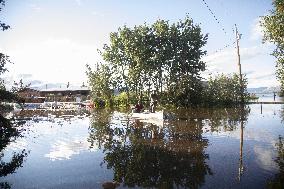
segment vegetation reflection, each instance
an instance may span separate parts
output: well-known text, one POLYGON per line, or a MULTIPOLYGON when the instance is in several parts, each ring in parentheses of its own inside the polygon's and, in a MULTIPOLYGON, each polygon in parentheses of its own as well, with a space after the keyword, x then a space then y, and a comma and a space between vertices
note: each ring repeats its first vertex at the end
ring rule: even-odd
POLYGON ((275 145, 277 149, 278 155, 275 160, 279 168, 279 173, 276 174, 273 179, 268 181, 267 186, 267 188, 273 188, 278 189, 283 188, 284 184, 284 150, 283 137, 281 136, 280 135, 278 141, 275 145))
MULTIPOLYGON (((22 131, 19 126, 19 123, 12 122, 11 120, 7 119, 6 119, 2 117, 1 119, 0 134, 0 177, 4 177, 10 174, 13 174, 20 167, 22 167, 22 165, 25 159, 28 154, 28 152, 24 149, 19 152, 13 152, 13 154, 10 161, 8 162, 3 160, 4 158, 4 151, 10 142, 14 141, 19 137, 21 137, 21 133, 22 131)), ((0 182, 0 188, 6 189, 11 188, 11 185, 7 182, 0 182)))
POLYGON ((204 152, 209 144, 208 139, 202 135, 205 132, 213 132, 223 130, 228 131, 235 130, 241 121, 245 121, 249 113, 249 108, 210 109, 199 109, 178 110, 174 112, 179 119, 161 124, 145 123, 138 120, 129 119, 126 114, 122 114, 114 111, 108 111, 104 109, 93 114, 89 140, 92 146, 97 146, 101 149, 104 149, 105 154, 104 163, 106 163, 108 168, 114 170, 114 181, 123 182, 126 187, 146 187, 169 188, 181 187, 186 188, 198 188, 202 186, 205 181, 205 176, 213 174, 209 166, 206 161, 209 159, 209 155, 204 152))

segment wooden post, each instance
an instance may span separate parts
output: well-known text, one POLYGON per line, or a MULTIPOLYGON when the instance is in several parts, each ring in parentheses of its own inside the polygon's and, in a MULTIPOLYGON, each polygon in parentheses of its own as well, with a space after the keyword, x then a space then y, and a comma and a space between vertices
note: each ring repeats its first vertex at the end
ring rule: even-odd
POLYGON ((276 96, 276 92, 273 92, 274 100, 275 101, 276 96))
POLYGON ((237 56, 238 63, 239 73, 239 81, 241 89, 240 88, 241 94, 241 102, 244 103, 244 98, 243 93, 244 91, 243 86, 242 69, 241 70, 240 55, 239 47, 240 33, 239 35, 238 30, 236 25, 235 23, 235 27, 236 33, 235 31, 236 36, 237 54, 238 58, 237 56))

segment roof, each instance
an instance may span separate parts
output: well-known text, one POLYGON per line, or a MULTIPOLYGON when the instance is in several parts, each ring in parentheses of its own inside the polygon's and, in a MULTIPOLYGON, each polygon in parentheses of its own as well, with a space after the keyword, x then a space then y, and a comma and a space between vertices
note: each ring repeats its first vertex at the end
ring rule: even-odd
POLYGON ((68 87, 53 88, 43 89, 39 91, 41 92, 46 92, 59 91, 57 92, 66 91, 89 91, 91 90, 87 87, 69 86, 71 87, 66 88, 68 87))
POLYGON ((20 89, 18 92, 39 92, 39 90, 27 87, 27 88, 20 89))

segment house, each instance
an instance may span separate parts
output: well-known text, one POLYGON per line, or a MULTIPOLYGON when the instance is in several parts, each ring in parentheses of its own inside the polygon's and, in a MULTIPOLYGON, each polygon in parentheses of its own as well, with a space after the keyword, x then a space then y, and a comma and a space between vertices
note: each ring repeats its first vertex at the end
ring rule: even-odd
POLYGON ((75 86, 68 86, 68 85, 65 87, 54 88, 44 89, 40 90, 40 95, 41 97, 45 97, 48 101, 78 101, 78 98, 85 100, 89 98, 90 93, 90 89, 88 87, 84 86, 79 87, 75 86))
POLYGON ((18 96, 23 99, 25 103, 41 103, 45 101, 45 98, 40 96, 40 91, 35 89, 29 88, 24 88, 17 92, 18 96))

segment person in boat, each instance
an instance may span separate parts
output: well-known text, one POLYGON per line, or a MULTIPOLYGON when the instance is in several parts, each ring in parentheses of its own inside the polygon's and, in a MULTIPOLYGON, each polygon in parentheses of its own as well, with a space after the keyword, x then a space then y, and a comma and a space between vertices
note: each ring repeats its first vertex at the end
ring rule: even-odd
POLYGON ((143 112, 144 107, 141 100, 139 100, 137 104, 134 106, 133 111, 135 113, 139 113, 143 112))
POLYGON ((156 93, 155 93, 151 94, 150 98, 151 96, 150 103, 150 111, 151 113, 155 113, 156 109, 156 107, 158 102, 157 98, 158 100, 158 97, 156 93))

